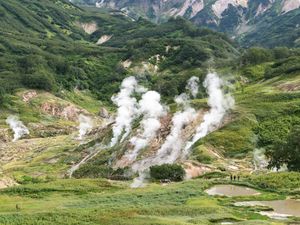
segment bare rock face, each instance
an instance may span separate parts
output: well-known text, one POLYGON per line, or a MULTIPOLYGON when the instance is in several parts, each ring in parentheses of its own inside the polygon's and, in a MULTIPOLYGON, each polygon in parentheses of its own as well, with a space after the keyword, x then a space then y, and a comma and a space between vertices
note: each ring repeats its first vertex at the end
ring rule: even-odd
POLYGON ((97 23, 95 22, 92 22, 88 23, 78 23, 77 25, 84 30, 87 34, 91 34, 95 32, 98 28, 97 23))
POLYGON ((24 103, 25 102, 27 103, 32 99, 37 96, 37 92, 34 90, 26 92, 22 95, 22 99, 24 103))
POLYGON ((195 178, 200 176, 208 172, 210 172, 212 171, 212 167, 200 163, 190 162, 185 162, 184 165, 183 164, 186 174, 187 178, 195 178))
POLYGON ((99 116, 102 118, 106 119, 110 118, 110 115, 106 108, 102 107, 99 112, 99 116))
POLYGON ((17 185, 18 185, 13 179, 9 178, 0 178, 0 189, 2 189, 10 187, 17 185))
POLYGON ((62 118, 67 120, 74 121, 78 120, 78 117, 80 113, 88 114, 85 110, 81 109, 78 108, 73 105, 68 105, 66 106, 51 102, 46 102, 42 104, 41 109, 43 112, 49 114, 53 116, 62 118))
POLYGON ((3 142, 5 143, 10 141, 9 130, 10 129, 0 129, 0 143, 3 142))

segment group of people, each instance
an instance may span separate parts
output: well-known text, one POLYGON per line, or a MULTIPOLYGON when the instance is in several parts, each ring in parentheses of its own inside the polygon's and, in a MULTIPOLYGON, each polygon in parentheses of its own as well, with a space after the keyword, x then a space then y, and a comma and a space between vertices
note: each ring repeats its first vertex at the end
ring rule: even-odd
POLYGON ((240 180, 240 176, 238 175, 232 175, 231 173, 230 178, 231 181, 237 181, 235 180, 239 181, 240 180))

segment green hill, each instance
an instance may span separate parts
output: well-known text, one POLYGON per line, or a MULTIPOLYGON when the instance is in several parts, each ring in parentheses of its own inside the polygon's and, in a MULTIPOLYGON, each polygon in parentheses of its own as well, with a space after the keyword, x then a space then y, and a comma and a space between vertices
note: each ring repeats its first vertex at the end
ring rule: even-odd
MULTIPOLYGON (((201 28, 182 18, 171 19, 161 24, 154 24, 142 18, 135 20, 117 11, 108 11, 91 8, 80 8, 67 1, 59 0, 9 0, 0 2, 0 207, 0 224, 187 224, 291 224, 300 222, 296 216, 281 221, 258 213, 272 210, 266 206, 238 207, 233 204, 242 201, 265 201, 299 197, 299 151, 300 101, 300 52, 298 48, 276 47, 277 40, 284 43, 298 42, 293 36, 278 35, 267 40, 260 36, 243 36, 245 42, 275 47, 273 49, 255 48, 244 49, 224 34, 201 28), (118 92, 120 84, 125 77, 134 75, 142 85, 161 94, 163 103, 170 108, 162 122, 163 126, 153 143, 140 151, 138 159, 153 155, 165 140, 172 125, 172 117, 179 109, 174 103, 174 97, 184 92, 187 80, 196 75, 202 84, 207 72, 212 70, 216 71, 224 81, 224 91, 234 96, 235 106, 216 130, 194 144, 188 159, 178 159, 173 166, 164 165, 165 171, 159 172, 160 167, 156 168, 159 175, 172 174, 176 169, 188 171, 195 178, 173 184, 168 179, 156 180, 152 177, 145 188, 135 189, 129 188, 134 178, 139 175, 126 166, 117 166, 126 151, 133 148, 129 139, 140 132, 141 117, 134 120, 132 130, 126 139, 112 148, 108 147, 112 134, 113 121, 109 117, 115 117, 116 109, 110 97, 118 92), (242 197, 209 196, 205 190, 214 184, 230 184, 256 188, 262 194, 242 197), (29 130, 29 134, 12 143, 13 132, 5 121, 9 115, 17 115, 29 130), (256 150, 265 152, 264 158, 271 168, 286 166, 290 171, 278 173, 266 169, 256 170, 257 165, 256 150), (93 127, 82 141, 78 139, 80 114, 87 116, 93 121, 93 127), (230 180, 230 175, 238 176, 238 180, 230 180)), ((183 135, 188 139, 208 109, 206 89, 200 84, 200 93, 190 102, 200 116, 191 125, 185 126, 183 135)), ((279 32, 276 27, 272 30, 264 28, 272 25, 263 20, 257 28, 264 32, 279 32)), ((295 31, 287 25, 286 33, 295 31)))

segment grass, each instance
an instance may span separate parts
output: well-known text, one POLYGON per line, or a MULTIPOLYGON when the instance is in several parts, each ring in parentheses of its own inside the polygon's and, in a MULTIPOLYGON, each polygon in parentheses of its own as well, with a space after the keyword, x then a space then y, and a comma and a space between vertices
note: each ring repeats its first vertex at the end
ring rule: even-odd
MULTIPOLYGON (((232 202, 243 200, 242 198, 234 198, 234 200, 224 197, 210 197, 203 190, 214 184, 213 180, 198 179, 177 183, 173 183, 163 187, 159 184, 149 184, 147 187, 139 189, 132 189, 128 187, 129 182, 113 182, 105 180, 93 179, 83 179, 79 180, 69 179, 64 180, 58 180, 46 183, 24 185, 6 189, 0 192, 0 224, 133 224, 215 224, 224 221, 241 221, 241 224, 282 224, 282 223, 270 220, 253 212, 251 209, 240 210, 240 208, 232 206, 232 202), (16 210, 17 203, 20 210, 16 210)), ((281 196, 277 194, 264 193, 258 197, 244 198, 244 199, 263 200, 278 198, 281 196)))

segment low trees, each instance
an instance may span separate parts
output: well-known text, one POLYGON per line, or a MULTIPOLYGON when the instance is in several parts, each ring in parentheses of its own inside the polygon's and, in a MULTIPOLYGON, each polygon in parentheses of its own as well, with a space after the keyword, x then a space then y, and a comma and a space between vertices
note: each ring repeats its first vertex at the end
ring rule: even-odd
POLYGON ((157 165, 150 167, 150 175, 152 179, 157 180, 164 180, 177 181, 175 182, 181 181, 183 180, 185 175, 185 171, 182 167, 181 165, 175 164, 164 164, 160 165, 157 165))
POLYGON ((274 150, 269 152, 270 160, 271 158, 269 165, 271 167, 275 167, 279 169, 282 165, 286 164, 289 170, 292 171, 299 171, 300 173, 300 126, 298 125, 293 127, 285 143, 281 143, 276 146, 275 146, 274 150))

